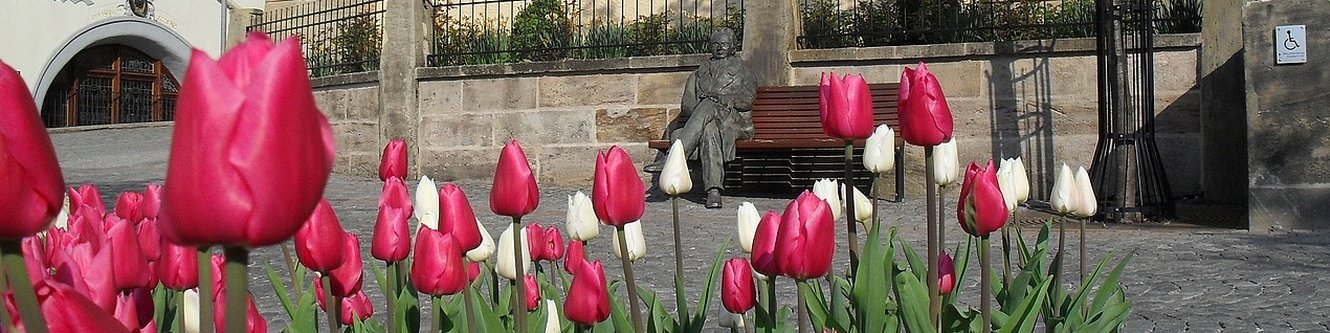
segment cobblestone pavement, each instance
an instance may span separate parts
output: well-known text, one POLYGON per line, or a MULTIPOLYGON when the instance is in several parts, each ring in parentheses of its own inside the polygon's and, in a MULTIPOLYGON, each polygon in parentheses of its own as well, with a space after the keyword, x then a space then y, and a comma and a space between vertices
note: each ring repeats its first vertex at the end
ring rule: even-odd
MULTIPOLYGON (((1137 251, 1123 279, 1134 307, 1124 332, 1330 332, 1330 256, 1330 234, 1317 232, 1256 233, 1240 230, 1169 226, 1111 225, 1087 230, 1089 256, 1094 260, 1110 254, 1133 249, 1137 251)), ((140 191, 145 183, 163 181, 171 127, 149 126, 136 128, 83 131, 60 130, 52 134, 68 185, 91 183, 98 185, 108 203, 122 190, 140 191)), ((761 210, 783 210, 790 197, 774 198, 769 194, 726 198, 726 209, 708 210, 701 207, 701 197, 687 197, 680 210, 688 285, 698 286, 714 253, 735 235, 735 208, 740 201, 751 201, 761 210)), ((641 285, 662 293, 662 303, 672 308, 673 253, 669 202, 657 192, 650 195, 644 220, 650 254, 634 265, 641 285)), ((367 253, 380 185, 378 181, 334 175, 325 194, 335 206, 345 228, 360 235, 367 253)), ((280 307, 261 272, 265 263, 283 271, 280 251, 275 248, 256 249, 251 266, 251 285, 264 316, 275 322, 273 328, 284 326, 280 307)), ((919 248, 923 243, 924 200, 908 197, 904 203, 882 202, 881 214, 887 225, 898 226, 902 237, 919 248)), ((567 196, 579 188, 543 186, 541 207, 524 222, 562 225, 567 196)), ((460 183, 489 232, 496 238, 510 220, 487 213, 488 182, 470 181, 460 183)), ((588 257, 603 260, 609 280, 621 279, 621 267, 609 248, 608 229, 603 229, 602 237, 590 242, 588 257)), ((1068 245, 1071 265, 1077 262, 1075 247, 1079 234, 1069 230, 1068 245)), ((949 244, 962 239, 953 217, 948 217, 949 244)), ((977 280, 961 284, 971 296, 967 302, 976 305, 977 280)), ((792 283, 780 283, 781 292, 793 298, 792 283)), ((372 296, 379 292, 371 277, 364 284, 372 296)), ((838 264, 847 261, 843 243, 838 248, 838 264)), ((700 290, 694 286, 687 297, 696 301, 700 290)), ((731 244, 726 256, 738 255, 737 245, 731 244)), ((366 255, 367 265, 382 265, 366 255)), ((587 156, 587 168, 593 165, 593 156, 587 156)), ((588 192, 590 183, 580 189, 588 192)), ((833 269, 843 270, 843 263, 833 269)))

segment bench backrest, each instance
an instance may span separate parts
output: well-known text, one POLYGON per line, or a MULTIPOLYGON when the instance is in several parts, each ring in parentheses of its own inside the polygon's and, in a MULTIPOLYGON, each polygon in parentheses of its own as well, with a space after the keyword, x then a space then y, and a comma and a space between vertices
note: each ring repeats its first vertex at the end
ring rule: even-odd
MULTIPOLYGON (((816 85, 805 86, 759 87, 756 92, 756 99, 752 112, 754 127, 754 139, 830 139, 822 131, 820 116, 819 96, 820 88, 816 85)), ((899 129, 899 121, 897 109, 898 83, 869 84, 873 102, 875 125, 885 123, 895 129, 899 129)))

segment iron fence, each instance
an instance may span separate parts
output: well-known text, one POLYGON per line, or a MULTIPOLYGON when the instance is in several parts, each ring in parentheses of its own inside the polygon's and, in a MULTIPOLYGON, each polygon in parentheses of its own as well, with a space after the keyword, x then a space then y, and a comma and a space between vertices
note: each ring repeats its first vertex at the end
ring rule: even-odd
POLYGON ((730 28, 741 38, 743 23, 743 0, 444 0, 435 6, 433 43, 429 62, 431 66, 510 63, 528 61, 547 61, 567 59, 599 59, 654 55, 704 53, 709 51, 709 37, 714 30, 724 27, 730 28))
MULTIPOLYGON (((990 42, 1041 39, 1094 37, 1095 0, 800 0, 800 12, 803 30, 798 39, 799 47, 806 49, 975 42, 990 42)), ((1160 33, 1200 32, 1201 0, 1154 0, 1156 8, 1155 30, 1160 33)))
POLYGON ((278 9, 253 16, 247 31, 265 31, 274 39, 293 37, 300 38, 310 77, 318 77, 336 74, 378 70, 382 41, 383 0, 319 0, 312 2, 278 9))

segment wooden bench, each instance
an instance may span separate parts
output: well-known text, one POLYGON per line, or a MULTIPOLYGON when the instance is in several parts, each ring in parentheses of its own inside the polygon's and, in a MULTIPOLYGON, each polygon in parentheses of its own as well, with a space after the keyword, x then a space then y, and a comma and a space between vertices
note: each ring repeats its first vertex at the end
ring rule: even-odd
MULTIPOLYGON (((822 130, 819 107, 819 86, 761 87, 757 89, 752 115, 754 126, 753 139, 736 141, 737 159, 726 165, 725 189, 790 189, 811 188, 812 184, 822 178, 840 179, 844 177, 844 144, 842 140, 826 136, 822 130)), ((869 84, 873 102, 875 125, 886 123, 894 129, 899 129, 897 106, 898 84, 869 84)), ((897 136, 895 158, 895 200, 903 199, 904 168, 903 157, 903 141, 897 136)), ((867 189, 871 175, 861 164, 863 140, 856 142, 855 175, 857 186, 867 189)), ((651 140, 648 147, 660 150, 669 150, 670 142, 666 140, 651 140)))

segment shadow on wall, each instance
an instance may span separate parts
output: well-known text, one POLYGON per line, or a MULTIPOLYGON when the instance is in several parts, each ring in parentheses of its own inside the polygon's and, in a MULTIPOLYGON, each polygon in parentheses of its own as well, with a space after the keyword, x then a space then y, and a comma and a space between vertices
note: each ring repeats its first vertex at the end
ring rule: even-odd
POLYGON ((1049 56, 1031 58, 1007 57, 995 58, 991 63, 991 72, 986 74, 989 85, 991 139, 992 155, 995 160, 1022 157, 1031 179, 1030 198, 1047 198, 1052 186, 1053 177, 1040 177, 1036 175, 1055 175, 1057 168, 1052 113, 1052 82, 1049 56), (1035 64, 1027 69, 1016 69, 1015 61, 1030 59, 1035 64), (1030 96, 1032 100, 1023 100, 1019 94, 1030 96))

